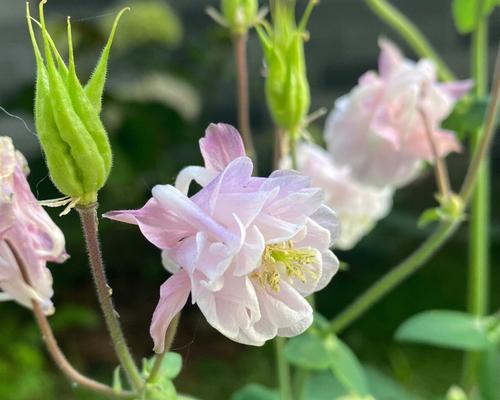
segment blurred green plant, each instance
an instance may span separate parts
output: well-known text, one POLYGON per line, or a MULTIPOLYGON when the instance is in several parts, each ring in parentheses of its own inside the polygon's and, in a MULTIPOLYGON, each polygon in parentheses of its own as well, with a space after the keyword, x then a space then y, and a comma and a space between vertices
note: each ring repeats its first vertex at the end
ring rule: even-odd
MULTIPOLYGON (((163 45, 169 48, 176 47, 182 41, 183 35, 183 26, 181 21, 170 5, 164 1, 160 0, 144 0, 134 2, 131 6, 132 18, 125 19, 122 23, 122 33, 115 39, 115 45, 119 51, 130 50, 151 43, 155 43, 163 45)), ((106 34, 109 25, 112 21, 112 17, 103 19, 99 26, 103 34, 106 34)), ((112 15, 120 10, 113 8, 107 11, 112 15)))

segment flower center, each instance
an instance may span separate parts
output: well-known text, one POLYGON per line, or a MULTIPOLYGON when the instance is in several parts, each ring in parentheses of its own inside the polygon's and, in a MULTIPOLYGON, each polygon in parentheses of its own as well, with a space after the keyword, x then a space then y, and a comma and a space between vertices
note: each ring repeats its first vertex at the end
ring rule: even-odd
POLYGON ((313 249, 308 247, 304 248, 296 249, 291 241, 281 243, 267 245, 263 254, 261 267, 251 275, 258 283, 263 288, 268 287, 277 293, 279 292, 281 279, 285 278, 290 282, 296 279, 304 283, 310 278, 317 279, 317 273, 313 270, 313 266, 318 264, 316 253, 313 249))

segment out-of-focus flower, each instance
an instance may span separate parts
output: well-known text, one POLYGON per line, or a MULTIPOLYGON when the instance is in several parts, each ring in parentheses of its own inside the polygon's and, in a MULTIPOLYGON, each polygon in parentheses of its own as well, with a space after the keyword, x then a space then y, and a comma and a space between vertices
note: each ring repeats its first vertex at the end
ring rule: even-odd
POLYGON ((106 78, 107 64, 114 35, 120 17, 125 9, 116 17, 110 36, 92 76, 86 85, 82 85, 77 76, 74 58, 70 23, 68 17, 68 33, 69 63, 65 64, 45 26, 43 7, 46 0, 41 0, 40 5, 40 23, 43 40, 44 58, 38 46, 28 5, 27 3, 27 20, 36 60, 37 70, 35 105, 35 123, 40 143, 44 152, 51 179, 61 193, 76 200, 79 204, 88 204, 96 201, 98 190, 103 187, 109 175, 112 164, 112 153, 108 137, 100 118, 103 91, 106 78))
MULTIPOLYGON (((243 155, 243 146, 237 130, 226 125, 211 125, 200 144, 206 168, 191 169, 190 175, 204 186, 198 193, 190 198, 171 185, 160 185, 153 188, 153 198, 140 210, 114 211, 104 215, 109 218, 138 225, 145 237, 162 250, 164 266, 173 274, 162 286, 160 301, 154 314, 151 329, 156 351, 163 352, 165 333, 173 317, 182 309, 190 293, 192 298, 212 326, 231 339, 245 344, 260 345, 277 335, 292 336, 299 334, 309 327, 313 318, 311 307, 304 297, 323 288, 338 269, 338 260, 329 249, 338 232, 337 218, 333 211, 323 204, 323 193, 321 189, 311 187, 309 178, 292 171, 276 171, 268 178, 252 177, 252 161, 243 155)), ((190 180, 185 178, 182 187, 187 190, 190 180)))
POLYGON ((337 164, 349 166, 355 179, 363 183, 377 187, 394 186, 403 186, 413 179, 418 173, 423 161, 433 162, 433 156, 426 130, 420 111, 425 114, 433 129, 432 134, 440 156, 446 156, 449 152, 459 152, 461 147, 453 133, 440 128, 441 122, 448 116, 457 100, 471 88, 471 81, 459 81, 443 84, 437 82, 435 65, 429 60, 423 59, 416 63, 403 57, 398 48, 388 40, 380 40, 381 49, 378 74, 372 71, 367 72, 360 78, 359 83, 350 93, 337 100, 334 109, 328 118, 325 133, 328 148, 337 164))
MULTIPOLYGON (((349 167, 339 167, 334 164, 329 153, 317 145, 302 142, 297 149, 298 155, 297 159, 299 172, 312 178, 311 184, 324 190, 325 196, 325 204, 335 210, 339 218, 341 226, 340 236, 335 244, 336 248, 348 250, 355 246, 361 238, 370 232, 378 221, 388 214, 392 206, 393 189, 387 187, 380 189, 360 184, 352 178, 349 167)), ((290 164, 289 160, 284 160, 282 164, 285 168, 290 164)))
POLYGON ((310 0, 305 12, 298 25, 295 20, 295 0, 277 0, 271 3, 272 26, 266 22, 256 27, 263 49, 266 66, 266 97, 269 110, 275 123, 287 133, 297 139, 304 127, 305 121, 310 105, 310 90, 307 75, 304 51, 304 42, 307 37, 306 26, 313 7, 319 1, 310 0))
POLYGON ((27 307, 32 307, 32 300, 38 301, 45 313, 50 314, 54 309, 51 299, 53 294, 51 273, 46 267, 47 261, 58 262, 63 262, 67 257, 64 247, 65 242, 63 234, 37 202, 29 187, 26 177, 28 171, 26 162, 22 154, 16 151, 9 137, 0 137, 0 287, 3 291, 0 295, 0 300, 14 300, 27 307), (24 278, 17 260, 12 248, 22 260, 29 283, 24 278))

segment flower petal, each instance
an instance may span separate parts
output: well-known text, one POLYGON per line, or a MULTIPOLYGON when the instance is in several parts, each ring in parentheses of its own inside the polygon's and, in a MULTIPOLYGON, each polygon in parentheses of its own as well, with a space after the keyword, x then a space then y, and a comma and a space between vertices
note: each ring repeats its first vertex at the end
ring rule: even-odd
POLYGON ((154 312, 150 329, 150 334, 154 342, 154 351, 161 354, 165 349, 165 336, 168 328, 173 318, 179 313, 186 303, 191 289, 189 277, 185 271, 180 270, 169 278, 161 287, 160 292, 160 300, 154 312))
POLYGON ((205 137, 200 140, 200 149, 207 169, 217 172, 222 172, 230 162, 239 157, 245 156, 245 151, 243 143, 239 133, 233 126, 225 124, 210 124, 206 131, 205 137))

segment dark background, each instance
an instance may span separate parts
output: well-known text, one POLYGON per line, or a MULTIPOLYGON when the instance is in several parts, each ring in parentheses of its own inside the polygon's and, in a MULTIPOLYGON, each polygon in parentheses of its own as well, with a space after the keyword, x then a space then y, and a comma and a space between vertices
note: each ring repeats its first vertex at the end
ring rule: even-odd
MULTIPOLYGON (((100 193, 100 211, 141 207, 150 195, 150 188, 157 183, 171 183, 182 166, 201 163, 197 142, 209 122, 236 122, 233 51, 228 36, 205 15, 204 8, 215 1, 173 0, 169 3, 183 27, 154 31, 160 24, 134 18, 134 6, 141 1, 49 0, 46 14, 61 49, 65 47, 65 15, 73 15, 78 71, 83 81, 88 77, 106 39, 114 8, 130 5, 132 9, 117 32, 117 45, 112 51, 103 118, 113 144, 114 167, 107 185, 100 193), (164 39, 145 43, 128 24, 164 39)), ((423 310, 441 308, 464 310, 466 302, 466 287, 468 235, 465 224, 452 240, 419 272, 384 299, 341 336, 364 362, 377 368, 425 398, 444 393, 450 385, 459 381, 462 355, 458 352, 398 344, 391 338, 396 327, 409 316, 423 310)), ((360 0, 323 0, 309 22, 311 39, 306 48, 313 110, 323 106, 331 108, 336 97, 350 90, 364 70, 375 68, 378 53, 377 38, 383 34, 400 44, 409 56, 416 57, 360 0)), ((48 210, 65 233, 70 258, 65 264, 50 266, 55 279, 55 303, 57 311, 51 320, 61 345, 78 369, 107 382, 116 363, 97 305, 87 265, 76 212, 59 219, 57 210, 48 210)), ((337 253, 351 268, 338 274, 327 289, 318 295, 318 309, 330 319, 378 277, 414 250, 430 232, 415 227, 420 212, 433 205, 434 178, 430 173, 396 194, 393 212, 352 251, 337 253)), ((195 306, 187 308, 173 349, 183 354, 185 367, 177 381, 180 390, 207 400, 230 398, 231 393, 249 381, 274 386, 273 347, 252 348, 233 343, 208 326, 195 306)), ((168 277, 160 263, 160 252, 143 238, 136 227, 105 220, 101 224, 104 254, 117 308, 136 359, 151 355, 152 343, 148 333, 150 319, 158 298, 160 285, 168 277)), ((0 111, 0 134, 11 136, 30 161, 30 183, 39 200, 61 196, 51 185, 33 129, 32 103, 35 66, 24 17, 24 1, 0 0, 0 105, 26 122, 29 132, 21 121, 0 111)), ((29 312, 13 303, 0 303, 0 400, 92 399, 96 396, 73 390, 48 359, 29 312)), ((449 1, 394 0, 394 4, 414 20, 461 79, 469 76, 469 39, 454 32, 449 1)), ((249 40, 250 88, 253 127, 263 175, 270 173, 272 146, 272 124, 266 110, 261 72, 262 54, 254 32, 249 40)), ((492 225, 491 236, 492 268, 492 311, 499 308, 500 260, 499 191, 499 149, 497 140, 492 157, 492 225)), ((457 188, 463 176, 468 158, 468 151, 448 158, 453 182, 457 188)), ((500 34, 499 11, 491 16, 490 66, 500 34)), ((324 120, 319 120, 315 129, 321 130, 324 120)))

